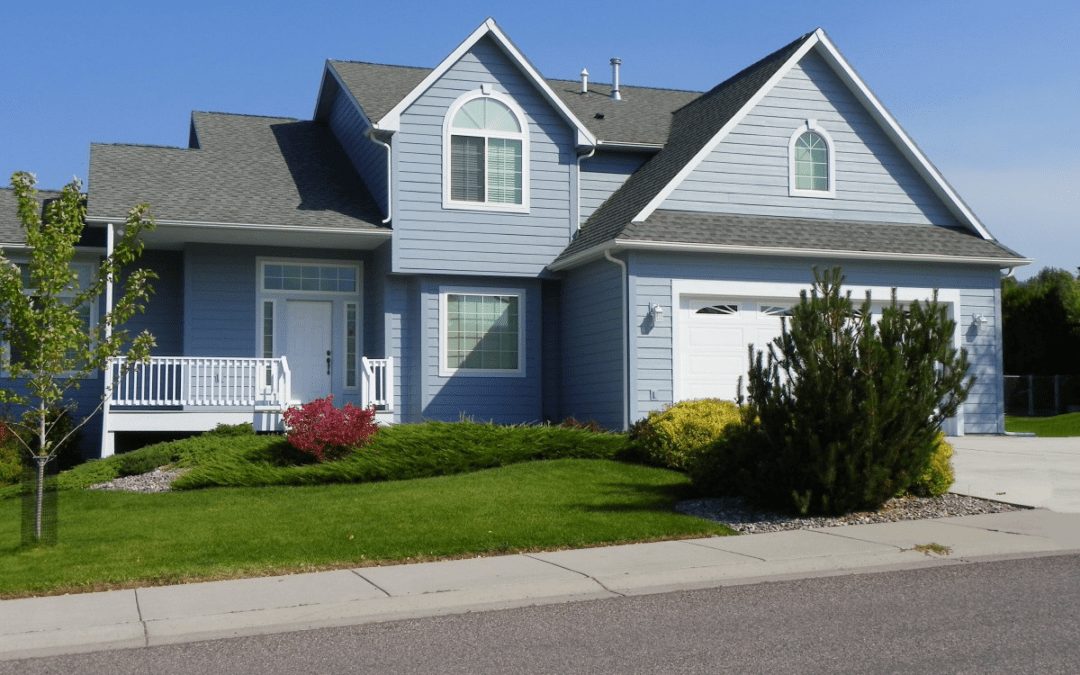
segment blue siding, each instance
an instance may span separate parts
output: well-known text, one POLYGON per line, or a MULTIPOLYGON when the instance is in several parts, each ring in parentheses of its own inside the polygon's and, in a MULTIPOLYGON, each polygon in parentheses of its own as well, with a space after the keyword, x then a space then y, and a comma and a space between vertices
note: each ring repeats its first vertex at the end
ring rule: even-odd
POLYGON ((573 181, 576 168, 574 131, 554 111, 518 69, 490 39, 483 39, 401 115, 401 129, 394 137, 395 191, 394 239, 394 272, 447 273, 500 276, 535 277, 545 274, 544 268, 561 252, 569 240, 573 181), (514 99, 524 109, 530 134, 531 208, 528 214, 442 208, 442 150, 444 117, 450 105, 460 94, 479 89, 483 82, 514 99))
POLYGON ((184 354, 184 266, 183 253, 176 251, 145 251, 138 263, 139 267, 150 269, 158 275, 158 279, 151 282, 154 292, 147 304, 145 313, 136 313, 122 328, 134 336, 147 329, 154 337, 157 346, 150 352, 155 356, 179 356, 184 354))
POLYGON ((622 429, 624 414, 623 383, 624 371, 622 339, 622 271, 616 264, 603 260, 569 271, 562 285, 562 382, 561 401, 562 417, 574 417, 580 421, 594 420, 609 429, 622 429))
POLYGON ((491 421, 502 424, 537 423, 543 420, 542 384, 543 380, 541 308, 541 284, 535 281, 516 279, 466 278, 455 277, 423 277, 419 283, 421 356, 422 360, 421 391, 422 418, 456 421, 464 415, 477 421, 491 421), (439 376, 439 295, 441 287, 464 287, 473 289, 521 287, 526 291, 524 312, 525 328, 525 377, 439 376))
MULTIPOLYGON (((677 309, 672 307, 672 279, 792 283, 811 284, 813 264, 822 269, 836 265, 835 261, 780 258, 635 252, 629 257, 632 319, 631 345, 632 383, 631 417, 637 419, 673 400, 673 377, 674 361, 672 324, 677 318, 677 309), (663 306, 664 317, 660 325, 652 326, 645 320, 650 302, 663 306)), ((963 348, 968 351, 971 374, 977 377, 976 383, 965 406, 965 433, 999 433, 1003 432, 1002 359, 1000 344, 1000 311, 999 274, 997 268, 924 264, 849 262, 842 264, 847 283, 853 285, 955 289, 960 291, 959 321, 963 348), (972 329, 972 316, 977 313, 987 317, 988 324, 979 331, 972 329)))
POLYGON ((385 148, 372 142, 365 134, 370 125, 357 108, 350 95, 344 91, 338 91, 329 116, 329 126, 344 149, 385 216, 388 211, 387 159, 385 148))
POLYGON ((881 222, 957 226, 956 220, 821 57, 812 51, 755 107, 660 207, 665 209, 881 222), (789 196, 789 137, 809 119, 814 119, 834 140, 836 198, 789 196))
POLYGON ((627 180, 650 156, 626 153, 598 153, 591 157, 581 161, 580 209, 582 225, 591 214, 627 180))

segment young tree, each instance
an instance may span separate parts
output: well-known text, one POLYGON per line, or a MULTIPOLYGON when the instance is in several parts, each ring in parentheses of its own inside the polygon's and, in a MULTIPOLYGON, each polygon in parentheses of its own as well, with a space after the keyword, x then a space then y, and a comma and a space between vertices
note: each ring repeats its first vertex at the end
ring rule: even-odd
MULTIPOLYGON (((117 300, 92 327, 87 320, 89 309, 97 303, 109 281, 119 279, 122 269, 132 264, 142 252, 141 233, 156 226, 145 203, 131 209, 114 249, 88 278, 82 278, 71 265, 84 224, 86 198, 77 179, 65 186, 58 198, 45 204, 43 217, 32 174, 17 171, 10 180, 18 198, 18 218, 25 233, 27 249, 25 262, 13 262, 0 250, 0 338, 7 344, 6 375, 12 386, 0 389, 0 402, 23 409, 20 420, 15 423, 21 443, 37 463, 37 502, 34 539, 41 540, 45 467, 65 441, 85 424, 90 415, 69 425, 57 424, 65 413, 71 414, 76 406, 69 395, 91 374, 108 366, 111 358, 125 354, 129 363, 144 361, 155 341, 147 331, 131 339, 126 331, 116 330, 137 311, 143 311, 151 291, 149 280, 157 277, 151 271, 139 269, 127 272, 124 286, 117 300)), ((106 391, 94 414, 111 393, 106 391)))
POLYGON ((737 437, 743 462, 739 482, 748 496, 772 506, 800 512, 836 513, 875 508, 906 489, 924 473, 930 461, 940 423, 955 414, 971 389, 966 352, 951 347, 955 326, 936 299, 902 308, 894 296, 877 323, 872 318, 869 296, 857 312, 848 295, 841 292, 843 277, 838 268, 820 275, 815 268, 815 283, 809 296, 804 292, 781 336, 768 346, 767 356, 750 348, 751 365, 748 375, 749 400, 743 411, 746 431, 737 437))

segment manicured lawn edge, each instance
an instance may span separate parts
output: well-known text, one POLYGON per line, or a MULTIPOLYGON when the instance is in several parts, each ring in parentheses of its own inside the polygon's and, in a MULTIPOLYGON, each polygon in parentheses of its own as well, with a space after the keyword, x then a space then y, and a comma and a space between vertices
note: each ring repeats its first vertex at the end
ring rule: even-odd
POLYGON ((1047 417, 1023 417, 1011 415, 1006 415, 1005 420, 1006 431, 1016 433, 1033 433, 1039 437, 1080 437, 1080 412, 1047 417))

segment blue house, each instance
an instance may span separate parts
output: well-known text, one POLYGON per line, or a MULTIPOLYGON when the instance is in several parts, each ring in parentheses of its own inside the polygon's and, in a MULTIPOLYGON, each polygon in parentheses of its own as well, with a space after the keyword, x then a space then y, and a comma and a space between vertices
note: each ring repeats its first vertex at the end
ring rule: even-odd
POLYGON ((333 393, 336 402, 375 406, 385 422, 470 418, 510 424, 577 417, 618 430, 672 401, 706 397, 734 398, 749 342, 761 346, 780 332, 781 320, 812 281, 812 267, 842 266, 855 299, 869 291, 880 306, 895 288, 902 303, 938 295, 956 321, 955 346, 967 348, 976 384, 961 414, 950 423, 949 433, 1003 433, 1001 271, 1030 262, 997 242, 820 30, 806 34, 703 93, 619 85, 616 59, 612 85, 544 78, 490 18, 432 69, 328 60, 311 120, 195 112, 187 148, 92 145, 87 225, 108 232, 135 202, 150 202, 160 227, 148 237, 145 263, 161 275, 150 308, 134 328, 150 328, 160 344, 152 362, 124 376, 104 373, 100 385, 113 388, 102 432, 102 454, 111 454, 114 433, 140 429, 194 430, 241 420, 276 429, 283 406, 333 393))

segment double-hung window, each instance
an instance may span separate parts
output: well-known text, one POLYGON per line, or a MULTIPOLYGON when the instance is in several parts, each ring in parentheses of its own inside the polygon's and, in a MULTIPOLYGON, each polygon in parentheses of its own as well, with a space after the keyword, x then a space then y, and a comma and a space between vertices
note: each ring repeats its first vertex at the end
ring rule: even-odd
MULTIPOLYGON (((74 298, 75 294, 88 282, 93 273, 94 267, 88 263, 72 263, 71 268, 76 274, 75 285, 67 291, 60 294, 61 300, 69 297, 74 298)), ((84 331, 88 335, 96 325, 97 319, 96 308, 91 304, 82 304, 76 309, 84 331)), ((24 293, 36 301, 36 290, 31 279, 29 264, 21 263, 16 263, 20 270, 24 293)), ((23 362, 23 356, 18 350, 17 346, 12 344, 4 344, 4 363, 17 362, 23 362)), ((69 352, 65 355, 68 360, 73 360, 75 356, 74 352, 69 352)))
POLYGON ((495 92, 481 93, 474 92, 459 99, 450 109, 444 125, 444 163, 444 207, 459 208, 523 211, 528 209, 528 139, 523 113, 511 99, 495 92))

